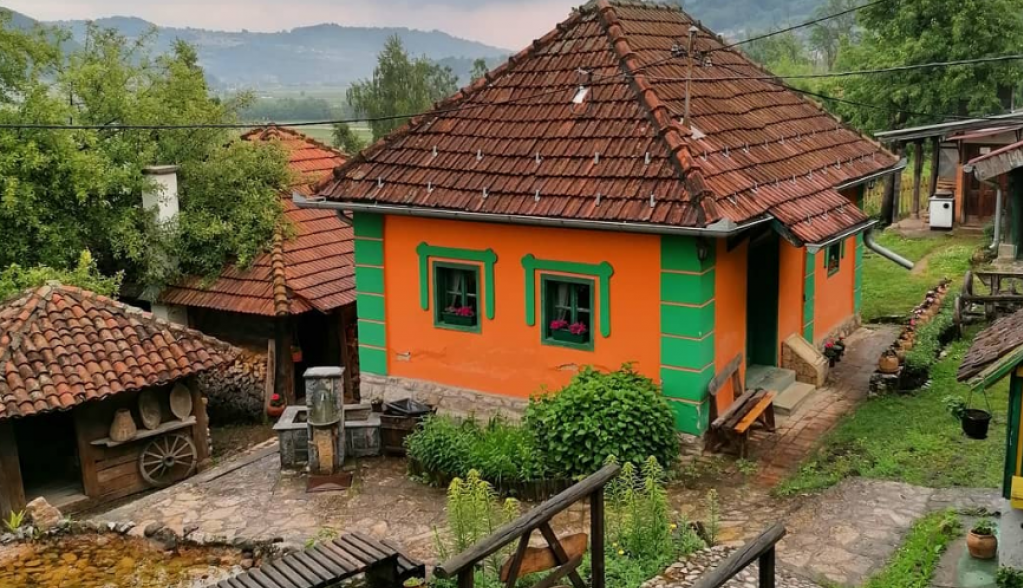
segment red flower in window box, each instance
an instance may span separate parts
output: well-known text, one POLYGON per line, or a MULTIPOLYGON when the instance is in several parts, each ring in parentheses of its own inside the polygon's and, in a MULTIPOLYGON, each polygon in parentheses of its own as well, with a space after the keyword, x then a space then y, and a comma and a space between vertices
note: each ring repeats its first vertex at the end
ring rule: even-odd
POLYGON ((272 418, 277 418, 282 415, 286 407, 286 401, 280 394, 274 393, 271 397, 267 411, 267 415, 272 418))
POLYGON ((450 325, 467 326, 474 326, 476 323, 476 311, 470 306, 464 306, 451 306, 445 309, 441 314, 441 321, 446 324, 450 325))
POLYGON ((550 329, 550 337, 557 341, 580 344, 589 343, 588 329, 585 323, 580 322, 570 323, 566 320, 562 319, 553 320, 549 325, 550 329))

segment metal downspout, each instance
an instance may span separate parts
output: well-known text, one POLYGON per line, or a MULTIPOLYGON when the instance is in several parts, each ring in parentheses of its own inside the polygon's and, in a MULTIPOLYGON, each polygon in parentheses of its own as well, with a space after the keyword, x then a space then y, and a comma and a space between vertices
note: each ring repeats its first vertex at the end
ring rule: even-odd
POLYGON ((993 240, 988 249, 993 252, 997 252, 1001 239, 1002 216, 1003 202, 1003 193, 1000 187, 988 181, 982 181, 996 188, 996 208, 994 222, 993 240))
POLYGON ((873 229, 871 228, 864 233, 863 237, 863 241, 867 248, 897 264, 911 271, 914 267, 914 263, 894 252, 882 246, 875 241, 873 237, 873 229))

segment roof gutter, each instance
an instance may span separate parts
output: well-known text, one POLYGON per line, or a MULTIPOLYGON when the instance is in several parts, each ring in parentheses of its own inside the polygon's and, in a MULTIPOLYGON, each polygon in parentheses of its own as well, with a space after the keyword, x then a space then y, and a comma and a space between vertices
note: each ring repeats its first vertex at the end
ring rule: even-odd
POLYGON ((718 238, 730 236, 774 220, 768 215, 740 224, 724 219, 704 227, 680 227, 623 221, 607 221, 564 219, 530 216, 471 212, 437 209, 414 208, 394 205, 327 201, 323 199, 309 199, 297 193, 293 193, 292 198, 298 208, 324 209, 340 211, 369 212, 379 214, 427 218, 549 227, 613 231, 647 234, 660 234, 694 236, 718 238))
POLYGON ((808 253, 815 254, 819 251, 828 247, 858 233, 871 230, 879 221, 875 220, 868 220, 833 236, 824 241, 816 243, 807 243, 806 248, 808 253))
POLYGON ((908 166, 908 158, 903 158, 891 167, 869 175, 837 185, 833 188, 838 191, 853 187, 859 186, 895 173, 900 172, 908 166))

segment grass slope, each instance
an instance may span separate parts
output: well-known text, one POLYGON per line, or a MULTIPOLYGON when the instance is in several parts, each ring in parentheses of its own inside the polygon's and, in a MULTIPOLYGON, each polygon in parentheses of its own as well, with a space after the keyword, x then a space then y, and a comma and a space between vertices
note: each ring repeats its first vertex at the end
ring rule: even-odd
POLYGON ((927 588, 938 565, 942 554, 950 543, 962 534, 962 528, 953 510, 932 513, 923 517, 915 522, 903 543, 887 565, 864 585, 864 588, 927 588))

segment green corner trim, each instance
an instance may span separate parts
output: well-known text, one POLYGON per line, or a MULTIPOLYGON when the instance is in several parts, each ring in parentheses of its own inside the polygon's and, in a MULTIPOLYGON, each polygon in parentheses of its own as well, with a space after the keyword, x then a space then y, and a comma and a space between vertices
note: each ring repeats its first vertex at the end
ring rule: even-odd
POLYGON ((700 402, 708 397, 708 385, 715 375, 715 367, 712 363, 695 370, 673 369, 669 366, 662 366, 660 370, 662 385, 662 392, 665 397, 673 399, 681 399, 696 402, 700 402))
POLYGON ((358 317, 361 319, 367 319, 381 322, 385 320, 385 304, 383 295, 364 293, 357 293, 357 303, 358 317))
POLYGON ((355 271, 355 280, 357 291, 361 293, 365 293, 384 294, 384 276, 383 269, 378 267, 364 266, 356 266, 355 271))
POLYGON ((661 270, 701 273, 715 266, 716 248, 717 243, 713 240, 704 241, 705 253, 704 259, 700 259, 700 237, 669 235, 661 235, 661 270))
POLYGON ((353 214, 353 225, 354 235, 358 238, 383 239, 383 232, 384 218, 382 215, 360 212, 353 214))
POLYGON ((362 373, 370 373, 380 375, 387 375, 387 352, 384 350, 364 345, 360 345, 359 350, 359 368, 362 373))
POLYGON ((661 336, 661 363, 666 366, 700 370, 706 366, 713 363, 715 358, 715 338, 712 334, 702 339, 695 339, 665 336, 661 336))
POLYGON ((358 339, 360 343, 375 347, 386 348, 386 328, 385 323, 359 319, 358 324, 358 339))
POLYGON ((675 423, 676 431, 699 436, 705 432, 709 426, 709 405, 707 401, 696 403, 680 400, 668 399, 668 403, 671 408, 675 418, 675 423))
POLYGON ((480 250, 433 246, 423 242, 416 249, 419 256, 420 282, 420 301, 422 310, 429 310, 430 306, 430 258, 439 258, 482 263, 484 268, 484 277, 483 281, 485 312, 487 319, 493 320, 495 313, 495 290, 494 265, 497 260, 497 255, 492 249, 480 250))
POLYGON ((674 273, 662 271, 661 276, 661 301, 665 302, 698 305, 704 304, 715 297, 715 270, 711 269, 702 274, 694 274, 674 273))
POLYGON ((1017 470, 1019 452, 1023 449, 1018 446, 1023 418, 1023 385, 1023 379, 1013 372, 1010 382, 1009 409, 1007 417, 1007 446, 1003 486, 1003 497, 1009 500, 1011 491, 1012 477, 1021 474, 1017 470))
POLYGON ((536 325, 536 274, 537 270, 591 276, 598 279, 598 299, 601 336, 605 338, 609 337, 611 332, 610 317, 610 279, 613 274, 613 267, 607 262, 602 262, 598 264, 536 259, 532 254, 528 254, 522 258, 522 265, 525 271, 525 309, 527 325, 532 326, 536 325))
POLYGON ((803 332, 803 336, 805 340, 813 344, 814 340, 814 322, 810 321, 804 325, 803 332))

